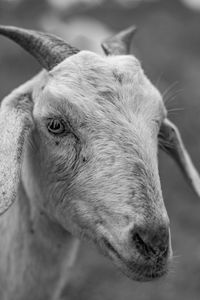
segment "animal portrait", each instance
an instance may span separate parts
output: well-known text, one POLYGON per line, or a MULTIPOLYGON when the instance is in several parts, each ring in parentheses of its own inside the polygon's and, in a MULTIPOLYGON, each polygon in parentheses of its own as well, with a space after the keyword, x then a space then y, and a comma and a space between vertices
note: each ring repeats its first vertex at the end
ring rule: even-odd
POLYGON ((183 174, 193 190, 200 196, 200 181, 199 176, 185 147, 177 126, 170 120, 161 94, 145 73, 140 61, 128 51, 135 32, 134 26, 125 29, 102 42, 103 55, 86 50, 80 50, 70 45, 61 38, 50 33, 2 25, 0 29, 1 40, 5 37, 10 39, 22 47, 38 61, 42 69, 40 73, 13 91, 1 101, 0 112, 0 300, 14 300, 52 300, 65 299, 62 293, 67 285, 78 251, 80 241, 85 240, 91 241, 124 275, 135 281, 152 281, 164 276, 168 271, 173 260, 169 219, 164 203, 159 174, 158 159, 159 148, 171 156, 179 166, 183 174))

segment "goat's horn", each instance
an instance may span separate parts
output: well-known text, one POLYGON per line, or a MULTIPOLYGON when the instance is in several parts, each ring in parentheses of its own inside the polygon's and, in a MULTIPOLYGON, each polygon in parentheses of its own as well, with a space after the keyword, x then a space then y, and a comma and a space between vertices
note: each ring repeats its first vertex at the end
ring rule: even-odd
POLYGON ((0 34, 5 36, 9 38, 14 41, 27 51, 34 56, 45 69, 50 70, 69 56, 70 56, 79 52, 80 51, 76 49, 69 45, 63 40, 51 34, 30 30, 9 26, 0 26, 0 34))
POLYGON ((129 54, 131 45, 132 39, 136 31, 136 27, 134 26, 132 26, 128 28, 109 38, 104 41, 101 45, 106 55, 118 55, 129 54))

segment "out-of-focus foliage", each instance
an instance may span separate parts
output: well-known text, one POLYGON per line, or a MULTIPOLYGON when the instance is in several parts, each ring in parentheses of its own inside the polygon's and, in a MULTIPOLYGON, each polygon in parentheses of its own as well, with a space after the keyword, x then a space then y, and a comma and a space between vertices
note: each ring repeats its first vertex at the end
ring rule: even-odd
POLYGON ((47 0, 51 7, 59 11, 66 10, 71 10, 75 8, 77 8, 77 6, 82 6, 88 9, 89 8, 95 6, 101 5, 101 3, 105 0, 92 0, 94 1, 88 0, 53 0, 47 0))
POLYGON ((90 17, 81 17, 73 18, 72 20, 64 22, 56 18, 52 15, 47 16, 42 18, 41 23, 42 28, 46 31, 48 31, 61 36, 67 41, 80 49, 85 49, 93 51, 98 53, 102 53, 99 41, 102 41, 113 34, 113 31, 105 25, 98 21, 90 17))
MULTIPOLYGON (((53 8, 59 11, 76 9, 79 6, 84 6, 87 10, 87 8, 101 5, 104 2, 109 1, 113 3, 114 4, 116 3, 121 5, 125 7, 133 7, 145 2, 154 2, 158 0, 46 0, 49 5, 53 8)), ((200 1, 198 0, 181 0, 184 4, 194 9, 200 9, 200 1)), ((24 1, 22 0, 2 0, 2 2, 6 2, 13 3, 15 4, 24 1)))
POLYGON ((112 2, 113 5, 117 3, 125 7, 132 7, 137 5, 141 3, 142 2, 149 2, 158 1, 156 0, 47 0, 49 4, 59 10, 68 9, 72 9, 78 6, 84 6, 87 8, 89 7, 101 5, 104 2, 108 1, 112 2))
MULTIPOLYGON (((195 8, 200 5, 198 0, 177 0, 149 0, 144 1, 128 0, 42 0, 0 0, 0 23, 45 30, 58 34, 82 49, 89 49, 100 52, 100 41, 114 32, 133 24, 136 24, 139 29, 132 46, 132 52, 140 58, 145 71, 164 95, 170 118, 179 126, 186 145, 198 169, 200 170, 200 32, 200 14, 195 8)), ((165 201, 171 221, 172 238, 175 257, 168 276, 161 281, 150 283, 138 283, 131 281, 117 271, 111 262, 101 256, 92 245, 83 244, 71 281, 65 292, 69 299, 82 300, 184 300, 195 300, 200 299, 200 201, 191 192, 174 163, 166 156, 162 154, 160 158, 160 171, 165 201)), ((18 46, 0 36, 0 94, 1 98, 18 85, 36 73, 40 68, 36 62, 18 46)))
POLYGON ((199 11, 200 7, 200 1, 198 0, 182 0, 184 4, 191 8, 195 10, 196 9, 198 9, 199 11))

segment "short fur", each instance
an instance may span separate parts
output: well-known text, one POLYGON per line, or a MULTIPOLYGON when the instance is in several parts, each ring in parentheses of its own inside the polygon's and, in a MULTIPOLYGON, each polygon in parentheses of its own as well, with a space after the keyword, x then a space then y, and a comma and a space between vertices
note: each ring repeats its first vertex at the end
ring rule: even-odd
POLYGON ((64 287, 68 280, 78 246, 78 238, 84 237, 91 240, 128 276, 137 280, 151 280, 166 273, 171 256, 171 249, 168 217, 163 201, 158 171, 157 155, 159 130, 166 117, 166 110, 159 92, 146 77, 137 59, 127 55, 102 57, 90 52, 83 51, 66 59, 49 72, 44 71, 3 100, 0 112, 0 130, 2 134, 0 138, 0 208, 2 215, 0 219, 0 299, 14 300, 56 300, 60 299, 64 287), (65 124, 65 132, 63 136, 55 136, 48 131, 49 119, 62 119, 65 124))

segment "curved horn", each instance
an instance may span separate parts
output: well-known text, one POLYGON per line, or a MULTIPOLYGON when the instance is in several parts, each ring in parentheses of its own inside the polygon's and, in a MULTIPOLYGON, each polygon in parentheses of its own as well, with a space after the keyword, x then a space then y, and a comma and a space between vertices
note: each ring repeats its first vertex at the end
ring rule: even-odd
POLYGON ((0 34, 5 36, 9 38, 14 41, 27 51, 34 56, 45 69, 50 70, 69 56, 70 56, 79 52, 80 51, 76 49, 69 45, 63 40, 53 35, 37 31, 29 30, 24 29, 10 26, 0 26, 0 34))
POLYGON ((132 39, 136 31, 137 30, 135 26, 131 26, 115 35, 105 40, 101 45, 106 55, 118 55, 129 54, 131 45, 132 39))

